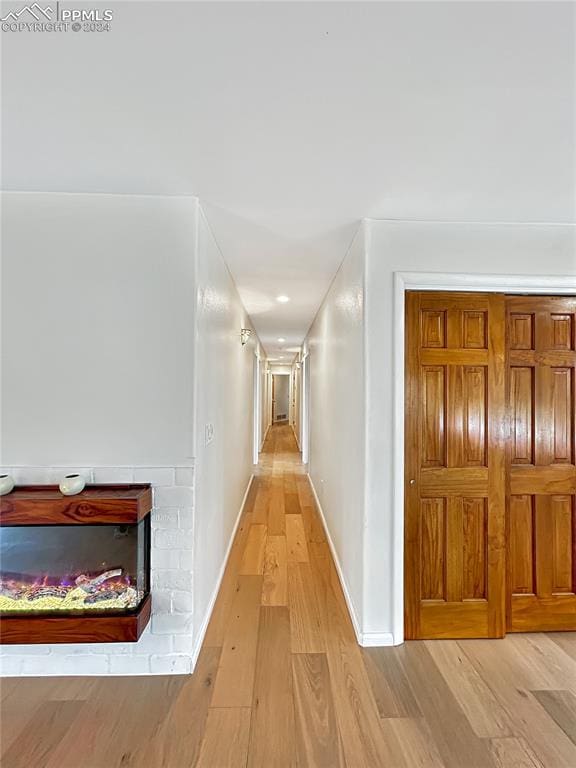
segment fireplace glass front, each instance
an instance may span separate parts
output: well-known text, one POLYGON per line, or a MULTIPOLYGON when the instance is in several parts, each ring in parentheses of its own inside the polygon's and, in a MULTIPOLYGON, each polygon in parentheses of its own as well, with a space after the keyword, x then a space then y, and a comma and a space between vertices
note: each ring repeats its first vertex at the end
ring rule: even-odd
POLYGON ((149 592, 150 568, 149 560, 150 520, 149 515, 138 523, 130 524, 58 525, 5 525, 0 528, 0 614, 6 615, 78 613, 78 611, 96 613, 128 613, 137 608, 149 592))

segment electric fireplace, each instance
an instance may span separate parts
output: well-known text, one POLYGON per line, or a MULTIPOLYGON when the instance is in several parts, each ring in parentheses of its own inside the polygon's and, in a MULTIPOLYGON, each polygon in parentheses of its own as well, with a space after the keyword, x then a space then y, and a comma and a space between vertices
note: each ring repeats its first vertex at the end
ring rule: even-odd
POLYGON ((150 618, 150 513, 152 501, 150 485, 124 485, 120 486, 89 486, 77 496, 63 496, 56 486, 22 486, 0 499, 0 641, 4 643, 136 641, 150 618))

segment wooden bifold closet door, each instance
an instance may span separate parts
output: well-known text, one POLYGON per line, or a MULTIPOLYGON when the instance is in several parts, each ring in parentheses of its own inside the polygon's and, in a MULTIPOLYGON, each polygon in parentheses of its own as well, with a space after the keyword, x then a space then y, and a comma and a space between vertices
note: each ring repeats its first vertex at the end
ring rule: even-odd
POLYGON ((505 633, 505 382, 505 300, 502 295, 424 292, 407 294, 406 372, 405 603, 405 638, 439 638, 498 637, 505 633))
POLYGON ((440 292, 407 293, 406 333, 405 638, 502 637, 506 631, 576 630, 576 298, 440 292))
POLYGON ((515 296, 507 298, 508 389, 510 438, 508 445, 509 476, 508 541, 508 631, 576 630, 576 305, 576 298, 515 296))

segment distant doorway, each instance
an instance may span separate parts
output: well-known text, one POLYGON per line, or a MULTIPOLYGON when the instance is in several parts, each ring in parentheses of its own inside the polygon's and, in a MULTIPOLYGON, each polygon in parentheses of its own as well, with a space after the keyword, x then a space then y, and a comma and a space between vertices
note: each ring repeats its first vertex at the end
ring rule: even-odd
POLYGON ((272 415, 273 423, 287 422, 288 420, 290 397, 290 376, 288 372, 285 374, 272 374, 272 415))

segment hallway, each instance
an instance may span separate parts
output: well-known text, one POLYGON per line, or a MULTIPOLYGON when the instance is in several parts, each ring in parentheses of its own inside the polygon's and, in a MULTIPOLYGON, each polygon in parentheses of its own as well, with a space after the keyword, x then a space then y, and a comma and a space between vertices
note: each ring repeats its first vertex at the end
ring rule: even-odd
POLYGON ((1 0, 3 115, 0 284, 0 768, 576 768, 576 8, 576 2, 353 2, 236 2, 44 3, 1 0))
POLYGON ((258 472, 253 483, 194 675, 190 676, 4 679, 1 683, 2 704, 1 763, 4 768, 226 768, 286 768, 290 766, 367 768, 431 766, 493 768, 573 768, 576 764, 576 639, 573 634, 510 635, 504 640, 410 642, 398 648, 362 649, 357 645, 333 562, 290 426, 271 427, 258 472))

